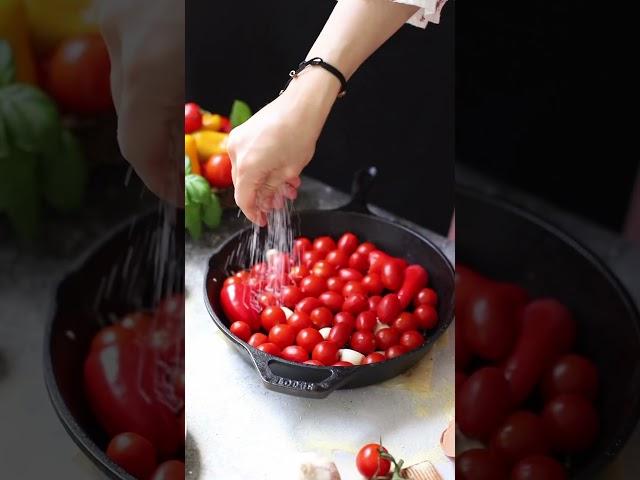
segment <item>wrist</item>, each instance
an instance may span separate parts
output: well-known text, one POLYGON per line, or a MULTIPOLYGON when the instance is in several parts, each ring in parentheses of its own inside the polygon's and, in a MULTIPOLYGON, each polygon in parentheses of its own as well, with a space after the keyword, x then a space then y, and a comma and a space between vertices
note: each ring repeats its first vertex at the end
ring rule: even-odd
POLYGON ((322 68, 317 66, 309 66, 293 78, 281 96, 290 99, 293 103, 294 107, 304 114, 305 120, 318 123, 321 127, 324 123, 340 91, 341 86, 339 81, 334 75, 322 68))

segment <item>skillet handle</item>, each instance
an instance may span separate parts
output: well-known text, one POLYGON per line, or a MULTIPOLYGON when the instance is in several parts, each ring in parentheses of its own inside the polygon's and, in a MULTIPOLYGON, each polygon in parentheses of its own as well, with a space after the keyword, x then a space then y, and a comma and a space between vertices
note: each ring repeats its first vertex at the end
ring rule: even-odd
POLYGON ((307 365, 293 366, 259 350, 249 352, 262 379, 268 389, 282 393, 309 398, 321 399, 326 397, 332 392, 347 382, 355 372, 355 367, 319 367, 307 365), (314 375, 318 377, 318 381, 297 380, 276 374, 272 371, 271 365, 279 363, 285 367, 303 370, 312 369, 314 375))
POLYGON ((378 172, 376 166, 372 166, 358 170, 354 176, 351 191, 351 200, 345 205, 337 209, 340 211, 345 211, 371 214, 371 213, 367 205, 367 199, 370 191, 375 181, 378 172))

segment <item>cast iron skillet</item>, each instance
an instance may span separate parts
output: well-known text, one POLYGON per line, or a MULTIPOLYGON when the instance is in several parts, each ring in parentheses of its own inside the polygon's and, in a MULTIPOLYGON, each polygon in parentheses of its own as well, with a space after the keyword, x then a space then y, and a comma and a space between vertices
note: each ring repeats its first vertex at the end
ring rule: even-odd
MULTIPOLYGON (((252 361, 266 387, 271 390, 311 398, 324 398, 336 389, 360 387, 384 381, 405 371, 424 357, 433 344, 449 326, 453 318, 454 282, 454 271, 446 257, 433 243, 407 228, 371 214, 366 205, 366 195, 375 177, 376 169, 372 168, 358 172, 354 180, 353 195, 351 202, 338 210, 319 210, 300 212, 298 234, 310 237, 327 235, 337 238, 349 230, 362 239, 366 239, 394 255, 403 257, 411 263, 422 264, 429 271, 431 287, 437 292, 439 300, 438 310, 439 324, 421 348, 388 361, 368 365, 349 367, 319 367, 291 362, 260 351, 235 337, 228 329, 229 324, 219 303, 219 293, 223 282, 230 272, 226 270, 227 261, 241 242, 246 242, 252 231, 249 227, 235 234, 222 244, 211 256, 204 286, 205 303, 214 322, 246 358, 252 361)), ((234 265, 235 269, 245 268, 249 265, 234 265)))
POLYGON ((552 296, 563 302, 572 310, 578 323, 578 350, 595 361, 599 369, 601 385, 597 407, 601 417, 601 431, 597 443, 590 452, 569 459, 572 478, 589 479, 619 452, 635 427, 640 413, 640 319, 636 306, 624 288, 606 266, 576 240, 531 213, 515 207, 500 199, 482 194, 470 188, 458 187, 456 196, 457 224, 456 261, 469 266, 490 277, 523 285, 533 296, 552 296))
POLYGON ((109 459, 105 453, 109 439, 98 424, 91 413, 83 391, 83 366, 93 335, 109 320, 104 316, 108 313, 123 314, 135 310, 151 308, 160 292, 184 292, 183 213, 177 212, 175 224, 182 228, 164 228, 167 217, 161 213, 153 212, 128 221, 116 228, 113 234, 92 249, 63 280, 56 291, 45 336, 44 353, 44 373, 46 386, 55 411, 69 435, 85 454, 104 472, 111 478, 125 480, 136 480, 109 459), (164 272, 157 272, 153 247, 159 239, 165 242, 173 253, 164 255, 168 260, 163 263, 164 272))

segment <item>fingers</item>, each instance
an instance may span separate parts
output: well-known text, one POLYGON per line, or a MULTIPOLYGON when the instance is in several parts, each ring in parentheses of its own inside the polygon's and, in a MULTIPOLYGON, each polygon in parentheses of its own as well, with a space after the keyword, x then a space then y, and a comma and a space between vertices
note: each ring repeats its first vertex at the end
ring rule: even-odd
POLYGON ((266 219, 262 215, 257 203, 258 189, 261 183, 258 178, 253 178, 252 174, 248 173, 244 175, 237 175, 236 178, 234 196, 236 203, 248 219, 252 222, 262 226, 266 225, 266 219))

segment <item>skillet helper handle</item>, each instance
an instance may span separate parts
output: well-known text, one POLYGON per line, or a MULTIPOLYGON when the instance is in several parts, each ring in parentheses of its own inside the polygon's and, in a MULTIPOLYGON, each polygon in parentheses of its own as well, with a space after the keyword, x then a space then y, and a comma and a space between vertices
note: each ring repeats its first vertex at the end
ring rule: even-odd
POLYGON ((378 172, 376 166, 371 166, 357 171, 352 182, 351 195, 351 200, 345 205, 337 210, 344 211, 371 214, 371 213, 367 205, 367 199, 374 183, 378 172))
MULTIPOLYGON (((268 389, 282 393, 310 398, 322 399, 326 397, 332 392, 347 382, 351 376, 355 373, 355 368, 343 367, 327 367, 326 377, 318 381, 297 380, 278 375, 272 371, 270 365, 276 363, 285 363, 264 352, 259 351, 257 352, 250 352, 256 367, 263 381, 268 389)), ((309 368, 320 371, 325 370, 321 367, 315 367, 309 366, 309 368)), ((300 366, 301 369, 307 366, 300 366)))

